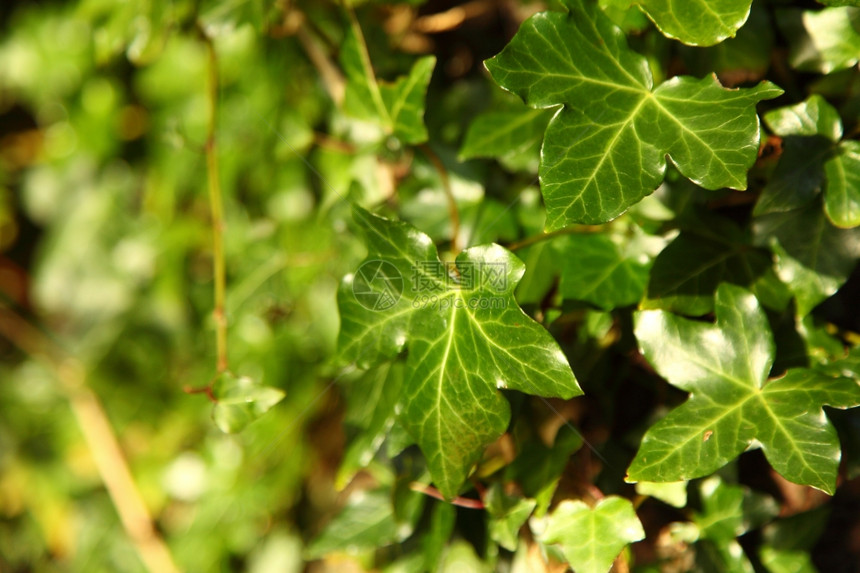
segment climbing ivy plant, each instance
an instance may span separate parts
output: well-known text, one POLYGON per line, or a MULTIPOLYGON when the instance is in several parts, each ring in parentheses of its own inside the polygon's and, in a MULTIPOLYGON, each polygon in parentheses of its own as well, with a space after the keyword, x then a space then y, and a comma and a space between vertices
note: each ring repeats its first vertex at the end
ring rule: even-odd
POLYGON ((0 37, 0 137, 0 333, 20 349, 3 353, 0 372, 20 385, 0 385, 0 474, 0 570, 233 571, 566 571, 592 573, 848 571, 860 558, 847 533, 860 527, 860 77, 860 0, 473 0, 148 0, 83 0, 2 8, 15 16, 0 37), (52 391, 80 410, 82 382, 47 384, 87 372, 94 397, 80 413, 53 416, 52 391), (86 463, 67 426, 77 423, 93 449, 108 442, 110 454, 86 463), (119 479, 104 460, 124 458, 119 479), (107 485, 111 501, 93 484, 96 473, 107 485), (77 523, 94 524, 71 542, 77 523), (134 545, 144 565, 125 558, 134 545))
MULTIPOLYGON (((483 63, 493 83, 519 97, 473 119, 463 138, 459 158, 492 157, 507 171, 536 171, 544 208, 524 208, 516 195, 489 224, 498 224, 509 209, 528 217, 536 234, 503 246, 469 237, 466 251, 458 252, 464 206, 442 171, 436 183, 447 193, 448 222, 436 231, 444 257, 424 231, 420 212, 388 202, 381 218, 355 206, 353 224, 367 247, 367 258, 343 280, 339 294, 341 358, 362 368, 404 362, 383 409, 405 433, 385 455, 373 446, 377 460, 405 455, 404 445, 415 443, 426 465, 419 489, 452 503, 487 507, 490 538, 527 563, 534 542, 545 560, 566 562, 575 572, 606 572, 616 559, 630 567, 626 545, 646 537, 633 505, 664 490, 715 474, 745 452, 761 451, 778 479, 835 494, 842 454, 838 434, 823 407, 851 408, 860 405, 860 373, 853 369, 856 334, 823 325, 814 308, 846 282, 860 255, 860 164, 837 108, 812 89, 803 101, 757 72, 737 85, 725 86, 718 74, 668 74, 652 51, 642 52, 641 33, 656 41, 646 23, 633 24, 640 9, 664 36, 693 47, 735 42, 751 11, 751 2, 602 2, 567 0, 555 10, 538 12, 525 20, 501 52, 483 63), (534 447, 554 449, 551 436, 542 447, 523 437, 523 418, 511 421, 509 401, 529 420, 520 392, 538 397, 562 426, 572 424, 547 398, 571 399, 582 392, 573 373, 617 415, 626 399, 623 380, 637 371, 689 394, 678 406, 631 431, 638 444, 623 481, 643 486, 637 499, 616 496, 626 491, 613 464, 599 453, 608 446, 582 441, 602 461, 607 498, 593 488, 578 494, 557 489, 558 479, 585 459, 575 457, 544 477, 542 510, 520 474, 534 447), (598 374, 586 349, 629 344, 628 355, 641 357, 634 367, 618 365, 598 374), (801 339, 808 353, 779 363, 774 327, 801 339), (834 353, 816 358, 809 326, 834 343, 834 353), (494 461, 500 444, 509 444, 508 458, 494 461), (503 487, 506 503, 485 488, 503 487), (532 288, 517 287, 525 273, 532 288)), ((752 567, 735 540, 747 528, 719 529, 706 518, 694 517, 685 541, 706 540, 716 552, 691 550, 696 566, 734 572, 752 567)), ((810 37, 821 32, 814 18, 857 19, 860 10, 851 6, 802 11, 776 7, 764 22, 801 18, 810 37)), ((752 517, 741 504, 717 509, 711 497, 741 490, 712 477, 702 484, 704 511, 728 511, 737 522, 752 517)), ((830 97, 844 109, 857 134, 857 101, 838 92, 830 97)), ((820 48, 823 70, 848 65, 839 49, 820 48)), ((353 98, 375 80, 349 75, 353 98)), ((849 50, 857 38, 848 30, 829 41, 849 50)), ((783 572, 781 561, 768 552, 765 567, 783 572)), ((697 53, 664 40, 663 50, 697 53)), ((725 64, 744 66, 740 55, 730 53, 725 64)), ((364 104, 383 107, 368 91, 364 104)))

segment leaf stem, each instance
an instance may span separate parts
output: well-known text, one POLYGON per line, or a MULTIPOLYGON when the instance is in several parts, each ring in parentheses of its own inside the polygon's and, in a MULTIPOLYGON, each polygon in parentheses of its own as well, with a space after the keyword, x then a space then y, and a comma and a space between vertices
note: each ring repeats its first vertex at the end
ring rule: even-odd
POLYGON ((575 225, 567 227, 548 233, 543 233, 517 241, 508 245, 507 249, 511 251, 516 251, 540 242, 553 239, 557 237, 571 234, 588 233, 594 233, 602 231, 604 227, 599 225, 575 225))
POLYGON ((214 287, 214 305, 213 314, 216 332, 216 370, 218 374, 228 370, 227 343, 227 320, 225 310, 226 275, 223 239, 224 219, 222 197, 219 176, 216 136, 217 124, 219 78, 217 56, 212 39, 200 27, 199 31, 207 48, 209 59, 209 77, 208 96, 210 105, 209 128, 205 148, 207 168, 208 190, 211 213, 212 231, 214 287))
POLYGON ((456 506, 473 509, 484 509, 485 507, 482 501, 480 500, 458 496, 450 500, 446 500, 442 494, 435 487, 417 482, 412 482, 410 485, 410 489, 424 494, 439 500, 444 501, 456 506))
POLYGON ((452 190, 448 173, 442 161, 427 143, 418 146, 431 162, 439 174, 444 192, 448 201, 449 215, 452 227, 450 244, 451 250, 455 256, 461 251, 459 238, 460 230, 460 219, 455 197, 452 190))
POLYGON ((342 73, 331 61, 312 33, 303 24, 296 32, 296 36, 308 57, 319 73, 325 89, 337 106, 342 106, 345 92, 345 80, 342 73))

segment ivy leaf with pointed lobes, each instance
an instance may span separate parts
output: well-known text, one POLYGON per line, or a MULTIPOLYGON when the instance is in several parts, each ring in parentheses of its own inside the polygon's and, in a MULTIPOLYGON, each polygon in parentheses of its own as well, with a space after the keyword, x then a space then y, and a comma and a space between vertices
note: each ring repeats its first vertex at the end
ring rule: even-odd
POLYGON ((582 393, 562 351, 550 334, 521 310, 512 294, 525 269, 523 263, 500 245, 475 246, 460 253, 454 265, 441 263, 431 239, 410 225, 377 217, 356 206, 352 215, 368 246, 368 256, 355 274, 345 277, 337 296, 342 321, 339 342, 342 359, 356 362, 359 367, 370 367, 408 350, 402 390, 400 420, 424 452, 433 481, 446 498, 453 498, 485 447, 505 431, 510 417, 510 406, 498 389, 509 388, 536 395, 569 398, 582 393))
POLYGON ((358 23, 353 17, 340 53, 341 63, 347 78, 344 99, 344 109, 351 116, 374 123, 387 135, 397 136, 405 144, 416 144, 426 141, 428 136, 424 121, 425 98, 436 60, 434 56, 427 56, 417 60, 408 75, 390 83, 378 81, 371 64, 358 23))
POLYGON ((635 334, 645 357, 668 382, 692 394, 689 399, 648 430, 628 471, 627 481, 674 481, 699 477, 712 473, 736 457, 757 440, 770 464, 786 479, 833 494, 840 455, 840 447, 836 432, 822 410, 824 405, 841 408, 860 406, 860 384, 847 378, 829 376, 811 369, 791 369, 782 377, 768 381, 767 377, 774 359, 775 349, 768 321, 757 300, 749 291, 733 285, 723 284, 717 289, 715 303, 716 325, 688 320, 663 311, 642 311, 635 315, 635 334))
POLYGON ((644 539, 645 533, 632 505, 628 500, 619 497, 611 496, 603 499, 592 508, 582 501, 564 501, 549 515, 547 528, 540 537, 543 542, 559 544, 566 559, 576 573, 605 573, 609 571, 614 560, 626 545, 644 539))
POLYGON ((549 123, 544 139, 540 172, 541 186, 547 209, 547 230, 553 231, 574 223, 598 224, 611 220, 655 190, 664 178, 667 155, 683 175, 707 189, 729 188, 746 189, 746 170, 755 162, 759 144, 759 126, 754 107, 758 101, 777 97, 783 91, 768 81, 749 89, 724 89, 714 76, 704 78, 676 77, 653 89, 653 78, 645 58, 628 48, 622 32, 603 14, 596 3, 571 0, 569 14, 544 12, 530 17, 500 54, 485 63, 497 84, 519 95, 530 107, 541 108, 565 104, 549 123))

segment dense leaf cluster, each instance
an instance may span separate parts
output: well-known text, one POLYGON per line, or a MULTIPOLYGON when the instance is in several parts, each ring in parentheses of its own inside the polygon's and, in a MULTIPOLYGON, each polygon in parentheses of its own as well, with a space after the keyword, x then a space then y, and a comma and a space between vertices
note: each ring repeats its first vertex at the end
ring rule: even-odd
POLYGON ((860 520, 860 362, 860 6, 856 0, 557 0, 545 2, 166 0, 82 0, 68 3, 8 5, 0 42, 0 571, 191 571, 415 571, 736 572, 857 571, 860 555, 847 537, 860 520))

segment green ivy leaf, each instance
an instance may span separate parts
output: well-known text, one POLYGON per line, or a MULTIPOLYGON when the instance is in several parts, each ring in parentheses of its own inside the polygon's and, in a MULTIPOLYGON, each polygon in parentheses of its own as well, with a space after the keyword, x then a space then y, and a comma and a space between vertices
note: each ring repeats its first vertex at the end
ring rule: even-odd
POLYGON ((396 136, 405 144, 415 144, 427 141, 428 135, 424 122, 425 96, 436 61, 434 56, 422 57, 415 62, 408 76, 402 77, 391 83, 377 81, 357 22, 353 19, 341 49, 340 58, 347 80, 344 98, 344 108, 347 113, 359 119, 371 121, 381 128, 383 134, 396 136))
POLYGON ((794 551, 778 550, 768 546, 763 546, 759 554, 762 563, 770 573, 818 573, 818 569, 813 564, 810 554, 805 551, 794 551))
POLYGON ((506 165, 528 169, 537 168, 536 161, 546 128, 554 112, 548 110, 523 108, 522 110, 513 110, 488 112, 477 117, 470 125, 459 154, 461 160, 479 157, 497 158, 506 165))
POLYGON ((411 534, 415 523, 420 515, 424 499, 423 495, 413 492, 409 501, 412 506, 406 521, 399 521, 393 509, 391 491, 387 488, 380 488, 372 491, 357 491, 351 495, 348 503, 341 511, 309 545, 306 550, 306 559, 316 559, 334 552, 345 552, 354 553, 387 545, 403 540, 411 534))
POLYGON ((824 209, 829 219, 838 227, 849 228, 860 225, 860 144, 852 140, 840 141, 843 132, 842 123, 837 111, 819 95, 814 95, 799 104, 774 110, 765 114, 764 120, 773 132, 784 138, 784 149, 773 175, 763 190, 754 212, 758 215, 774 212, 782 212, 806 205, 819 191, 824 190, 824 209))
POLYGON ((565 500, 549 515, 547 528, 541 537, 542 542, 559 544, 567 561, 577 573, 605 573, 609 571, 614 560, 625 546, 645 538, 645 533, 632 505, 628 500, 614 496, 603 498, 593 509, 582 501, 565 500))
POLYGON ((708 570, 754 573, 753 567, 736 538, 750 530, 771 519, 780 511, 773 498, 752 492, 746 488, 725 483, 718 477, 714 476, 701 482, 699 489, 701 498, 702 510, 694 514, 693 520, 699 531, 699 540, 697 544, 697 561, 704 561, 711 566, 708 570))
POLYGON ((746 21, 749 16, 752 0, 639 0, 638 4, 664 35, 690 45, 699 46, 710 46, 718 43, 729 37, 733 37, 746 21))
POLYGON ((790 43, 789 62, 796 70, 827 73, 852 67, 860 60, 860 9, 843 4, 841 6, 822 9, 817 11, 783 10, 777 12, 777 23, 790 43))
POLYGON ((817 200, 802 208, 783 213, 774 213, 757 218, 753 223, 754 243, 763 246, 769 246, 776 257, 776 272, 794 294, 797 302, 797 313, 804 317, 819 303, 836 292, 844 283, 856 265, 860 252, 860 229, 839 229, 831 225, 817 200))
POLYGON ((570 14, 540 13, 529 18, 502 52, 485 63, 496 83, 520 96, 528 105, 537 108, 566 104, 552 119, 544 138, 540 171, 541 185, 547 209, 547 230, 556 230, 572 223, 603 223, 616 217, 654 190, 663 179, 668 155, 682 174, 706 188, 746 189, 746 170, 754 163, 758 150, 759 128, 754 106, 758 101, 778 96, 783 91, 767 81, 754 88, 727 90, 713 76, 700 79, 678 76, 653 89, 653 78, 645 58, 629 49, 620 30, 611 23, 594 2, 571 1, 570 14))
POLYGON ((635 333, 643 353, 656 370, 672 384, 692 394, 688 401, 649 429, 628 471, 628 481, 674 481, 707 475, 731 461, 758 439, 773 468, 790 481, 815 487, 830 494, 834 492, 840 452, 839 443, 835 430, 822 411, 823 405, 844 408, 860 405, 860 385, 848 378, 827 376, 814 370, 793 368, 780 378, 766 381, 774 356, 774 345, 769 324, 755 297, 740 287, 723 283, 717 290, 715 306, 716 325, 689 320, 661 311, 642 311, 635 315, 635 333))
POLYGON ((507 495, 503 490, 499 482, 492 484, 485 497, 485 504, 490 517, 488 525, 488 532, 491 538, 509 551, 516 551, 519 539, 519 531, 534 510, 537 504, 536 500, 523 498, 507 495))
POLYGON ((749 84, 764 77, 771 64, 771 54, 773 47, 775 34, 769 7, 760 2, 753 2, 747 22, 738 31, 735 37, 727 39, 708 49, 701 49, 697 47, 680 47, 679 52, 685 63, 690 75, 699 76, 715 73, 725 85, 749 84))
POLYGON ((535 516, 543 516, 548 510, 564 469, 573 453, 583 446, 583 437, 569 426, 565 425, 560 428, 551 447, 545 445, 537 436, 518 444, 519 454, 509 468, 508 477, 520 485, 526 497, 535 499, 537 503, 535 511, 535 516))
POLYGON ((838 227, 849 228, 860 226, 860 142, 852 140, 841 142, 835 154, 824 164, 825 174, 827 183, 824 207, 829 219, 838 227))
POLYGON ((437 571, 440 559, 444 553, 444 549, 450 538, 454 528, 456 517, 456 507, 446 503, 436 503, 433 508, 429 529, 422 540, 422 551, 425 563, 423 571, 437 571))
POLYGON ((742 486, 728 484, 718 477, 714 476, 701 482, 699 486, 702 506, 702 510, 694 515, 694 521, 700 532, 700 536, 722 542, 732 540, 774 518, 779 512, 779 508, 772 498, 752 491, 742 486))
POLYGON ((731 225, 725 225, 727 232, 722 237, 703 236, 695 232, 682 232, 658 255, 651 270, 646 298, 641 307, 645 309, 664 309, 692 316, 702 315, 712 311, 714 304, 714 293, 721 282, 728 282, 750 288, 766 306, 783 310, 790 300, 791 294, 775 275, 770 254, 764 250, 753 247, 745 241, 740 231, 731 225))
POLYGON ((403 374, 402 363, 392 362, 383 364, 369 371, 359 380, 351 382, 351 387, 348 392, 350 409, 347 413, 348 421, 360 426, 361 430, 349 445, 346 450, 335 480, 335 487, 340 490, 344 488, 360 469, 368 466, 382 445, 383 441, 394 424, 396 418, 395 409, 401 393, 403 374))
POLYGON ((656 242, 661 243, 660 239, 646 236, 640 232, 639 236, 634 238, 604 234, 579 234, 567 236, 554 242, 560 256, 562 271, 559 290, 564 298, 589 302, 607 310, 637 303, 643 296, 648 279, 656 242))
POLYGON ((614 23, 626 32, 635 31, 641 31, 649 26, 649 21, 645 14, 630 0, 598 0, 599 6, 614 23))
POLYGON ((763 532, 764 544, 760 551, 761 560, 771 573, 817 573, 817 569, 812 565, 810 552, 825 530, 830 513, 829 507, 823 506, 816 509, 775 521, 764 528, 763 532))
POLYGON ((239 377, 230 372, 223 372, 213 385, 213 395, 217 401, 213 407, 212 416, 216 425, 225 433, 236 433, 241 431, 249 424, 256 420, 284 398, 285 394, 282 390, 275 388, 261 385, 250 378, 245 376, 239 377))
POLYGON ((431 239, 410 225, 377 217, 356 206, 352 214, 368 246, 368 257, 356 273, 345 278, 337 297, 342 320, 339 342, 342 357, 364 368, 394 357, 404 349, 408 349, 400 419, 424 452, 433 481, 446 498, 454 497, 485 446, 500 436, 509 423, 510 407, 498 389, 509 388, 536 395, 569 398, 582 393, 566 359, 552 336, 520 310, 512 294, 525 269, 521 261, 498 245, 474 247, 460 253, 455 267, 441 263, 431 239))
POLYGON ((782 137, 795 136, 822 136, 833 142, 837 142, 842 136, 842 124, 838 112, 819 95, 814 95, 799 104, 775 109, 770 111, 763 116, 765 122, 772 131, 782 137))
POLYGON ((637 494, 650 496, 660 500, 676 508, 683 508, 687 503, 687 482, 683 481, 659 483, 655 482, 639 481, 635 486, 637 494))
POLYGON ((843 376, 855 379, 860 383, 860 346, 851 349, 843 356, 836 359, 817 366, 818 369, 833 376, 843 376))

